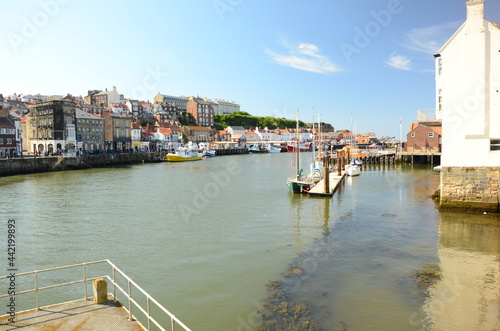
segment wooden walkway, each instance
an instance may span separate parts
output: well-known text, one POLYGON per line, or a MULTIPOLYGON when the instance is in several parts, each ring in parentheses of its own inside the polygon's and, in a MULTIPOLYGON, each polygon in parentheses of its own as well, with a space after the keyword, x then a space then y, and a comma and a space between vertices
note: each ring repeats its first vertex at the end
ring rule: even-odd
POLYGON ((343 171, 341 175, 339 176, 336 171, 334 172, 330 172, 328 177, 329 183, 329 190, 325 192, 325 178, 324 178, 313 187, 308 193, 308 194, 312 195, 329 196, 333 196, 341 182, 343 181, 346 175, 344 171, 343 171))
POLYGON ((96 304, 92 301, 82 299, 46 307, 42 308, 38 311, 36 309, 16 314, 15 319, 15 323, 9 323, 8 319, 8 315, 0 317, 0 330, 88 330, 96 331, 101 330, 105 331, 110 330, 139 330, 143 331, 144 329, 137 321, 128 321, 128 311, 111 300, 104 304, 96 304))

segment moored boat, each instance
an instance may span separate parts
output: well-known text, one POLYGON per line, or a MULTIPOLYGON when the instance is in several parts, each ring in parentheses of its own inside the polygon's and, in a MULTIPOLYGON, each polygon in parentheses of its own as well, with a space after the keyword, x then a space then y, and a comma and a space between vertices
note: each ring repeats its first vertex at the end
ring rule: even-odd
POLYGON ((287 151, 289 152, 293 152, 298 150, 301 152, 313 151, 312 150, 312 144, 308 143, 303 143, 305 144, 287 144, 287 151), (299 146, 297 149, 297 145, 299 146))
POLYGON ((192 149, 181 147, 174 153, 170 153, 166 155, 167 160, 171 162, 178 162, 189 161, 202 160, 202 157, 198 151, 194 149, 192 149))

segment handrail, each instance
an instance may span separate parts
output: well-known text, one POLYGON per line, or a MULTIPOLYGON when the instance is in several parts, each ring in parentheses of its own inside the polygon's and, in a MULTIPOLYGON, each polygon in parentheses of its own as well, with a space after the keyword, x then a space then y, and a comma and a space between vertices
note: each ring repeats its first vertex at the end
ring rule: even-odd
MULTIPOLYGON (((134 319, 132 312, 132 303, 144 314, 147 319, 147 325, 146 330, 151 330, 151 322, 161 330, 166 330, 151 314, 151 303, 155 304, 163 313, 170 317, 171 330, 174 330, 176 324, 187 331, 191 331, 187 326, 182 323, 179 319, 164 307, 115 265, 111 261, 107 260, 101 260, 71 265, 51 268, 16 274, 16 278, 29 275, 35 275, 34 288, 18 292, 12 295, 10 294, 0 295, 0 299, 2 298, 35 292, 36 298, 36 309, 40 311, 40 291, 60 287, 81 283, 83 283, 84 299, 87 300, 87 282, 102 278, 107 278, 113 285, 113 299, 117 302, 116 289, 117 289, 128 298, 128 311, 130 320, 134 319), (41 287, 39 285, 39 278, 40 274, 53 271, 73 268, 82 267, 84 279, 41 287), (99 264, 107 263, 112 269, 112 277, 107 275, 100 277, 87 278, 87 266, 99 264), (141 306, 134 298, 132 294, 132 286, 140 292, 146 297, 146 309, 141 306), (118 283, 116 279, 116 271, 127 281, 127 290, 123 289, 118 283)), ((7 279, 11 276, 1 276, 0 280, 7 279)))

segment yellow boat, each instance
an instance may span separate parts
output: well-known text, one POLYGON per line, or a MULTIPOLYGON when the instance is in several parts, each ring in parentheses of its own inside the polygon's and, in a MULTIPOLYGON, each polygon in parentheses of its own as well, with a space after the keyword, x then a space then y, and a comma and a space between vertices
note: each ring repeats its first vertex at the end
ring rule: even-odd
POLYGON ((173 154, 168 154, 166 155, 166 159, 171 162, 179 162, 190 161, 201 160, 203 159, 200 153, 194 149, 180 148, 173 154))

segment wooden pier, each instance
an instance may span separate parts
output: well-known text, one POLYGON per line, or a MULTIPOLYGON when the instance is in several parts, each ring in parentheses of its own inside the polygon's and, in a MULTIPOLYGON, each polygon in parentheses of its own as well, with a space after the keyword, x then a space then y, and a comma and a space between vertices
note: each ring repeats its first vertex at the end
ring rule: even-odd
POLYGON ((324 176, 314 187, 307 193, 311 195, 326 196, 333 196, 339 186, 344 179, 346 175, 344 171, 339 175, 335 172, 328 172, 328 176, 324 176))

